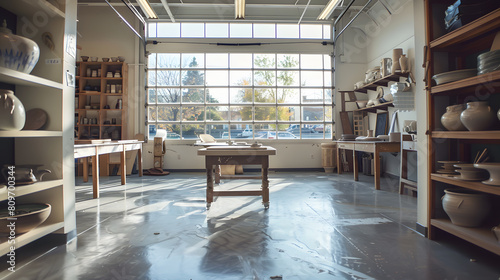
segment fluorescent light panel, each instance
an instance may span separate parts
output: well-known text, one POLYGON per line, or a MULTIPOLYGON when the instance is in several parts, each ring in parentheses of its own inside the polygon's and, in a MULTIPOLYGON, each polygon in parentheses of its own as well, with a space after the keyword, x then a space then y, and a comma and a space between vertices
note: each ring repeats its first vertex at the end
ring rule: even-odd
POLYGON ((318 17, 317 20, 324 20, 328 19, 340 2, 340 0, 330 0, 318 17))
POLYGON ((147 0, 136 0, 145 14, 146 14, 148 18, 153 19, 157 19, 158 17, 147 0))
POLYGON ((244 19, 245 17, 245 0, 235 0, 235 19, 244 19))

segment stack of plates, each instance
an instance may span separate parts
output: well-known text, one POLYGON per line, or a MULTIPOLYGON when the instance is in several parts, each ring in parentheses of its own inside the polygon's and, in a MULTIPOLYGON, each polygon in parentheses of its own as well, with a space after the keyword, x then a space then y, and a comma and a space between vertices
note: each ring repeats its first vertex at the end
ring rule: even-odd
POLYGON ((344 141, 352 141, 356 140, 357 135, 351 134, 342 134, 342 138, 339 140, 344 141))
POLYGON ((492 51, 484 53, 479 55, 477 59, 477 65, 478 75, 483 74, 491 72, 498 70, 500 70, 500 50, 494 50, 496 51, 492 51))
POLYGON ((457 174, 454 167, 455 164, 459 164, 463 162, 457 161, 438 161, 438 163, 443 164, 442 169, 437 170, 437 173, 446 174, 457 174))

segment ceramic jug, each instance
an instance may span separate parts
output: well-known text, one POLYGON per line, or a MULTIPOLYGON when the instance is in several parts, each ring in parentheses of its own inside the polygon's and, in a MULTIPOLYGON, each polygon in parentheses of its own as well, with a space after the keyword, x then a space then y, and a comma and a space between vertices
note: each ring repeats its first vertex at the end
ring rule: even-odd
POLYGON ((449 106, 446 108, 446 112, 442 115, 441 120, 442 125, 448 130, 451 131, 460 131, 467 130, 460 119, 461 114, 465 108, 466 107, 462 104, 457 104, 459 105, 453 105, 449 106))
POLYGON ((494 113, 491 108, 486 101, 478 101, 474 102, 467 102, 467 108, 461 113, 460 118, 461 121, 466 128, 471 131, 477 131, 488 130, 492 125, 495 119, 494 113))
POLYGON ((26 118, 26 114, 25 109, 23 105, 19 99, 15 96, 13 91, 9 90, 0 90, 0 130, 8 130, 13 131, 20 130, 24 127, 26 118))
POLYGON ((0 57, 0 66, 29 74, 32 71, 39 59, 40 51, 38 45, 33 40, 13 34, 11 30, 7 28, 7 24, 4 19, 2 27, 0 27, 0 49, 2 53, 0 57))

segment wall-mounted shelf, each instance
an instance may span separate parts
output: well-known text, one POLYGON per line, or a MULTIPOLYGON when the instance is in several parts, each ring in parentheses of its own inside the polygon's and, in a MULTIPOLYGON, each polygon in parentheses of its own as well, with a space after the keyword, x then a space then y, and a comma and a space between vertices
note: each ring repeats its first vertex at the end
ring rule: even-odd
POLYGON ((404 77, 409 75, 409 73, 395 73, 376 80, 368 84, 365 84, 363 87, 353 90, 357 92, 367 93, 369 89, 370 90, 376 90, 378 86, 382 86, 387 87, 390 82, 398 82, 400 78, 400 77, 404 77))
POLYGON ((376 113, 378 109, 379 110, 383 110, 387 111, 388 109, 388 107, 394 107, 392 100, 391 102, 381 103, 378 105, 367 107, 362 108, 354 110, 352 111, 362 111, 376 113))
POLYGON ((17 71, 2 67, 0 67, 0 82, 12 84, 29 86, 42 87, 49 87, 61 90, 63 87, 62 83, 55 82, 47 79, 32 75, 17 71))

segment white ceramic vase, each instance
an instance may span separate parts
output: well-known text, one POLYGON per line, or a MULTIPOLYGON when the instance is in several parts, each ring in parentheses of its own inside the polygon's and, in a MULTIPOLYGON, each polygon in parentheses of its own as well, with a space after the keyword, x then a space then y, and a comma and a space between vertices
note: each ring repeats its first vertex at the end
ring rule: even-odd
POLYGON ((13 131, 20 130, 24 127, 26 118, 26 114, 25 109, 23 105, 19 99, 14 95, 13 91, 9 90, 0 90, 0 130, 8 130, 13 131))
POLYGON ((13 34, 11 30, 7 28, 6 22, 4 19, 3 25, 0 29, 0 66, 29 74, 33 69, 38 61, 40 55, 40 51, 38 45, 33 40, 13 34))
POLYGON ((445 194, 442 198, 443 209, 450 218, 452 223, 459 226, 468 227, 476 227, 480 226, 488 214, 491 208, 491 202, 489 198, 486 194, 465 189, 446 189, 445 194))
POLYGON ((467 130, 465 126, 463 125, 461 120, 460 117, 462 112, 464 111, 465 107, 462 103, 457 105, 453 105, 449 106, 446 108, 446 112, 442 115, 441 120, 442 125, 448 130, 451 131, 458 131, 467 130))
POLYGON ((403 73, 407 73, 409 70, 408 59, 405 54, 404 54, 400 56, 399 61, 402 74, 403 73))
POLYGON ((470 131, 477 131, 488 130, 492 125, 495 119, 494 113, 491 108, 486 101, 478 101, 474 102, 467 102, 467 108, 460 114, 460 119, 464 126, 470 131))

